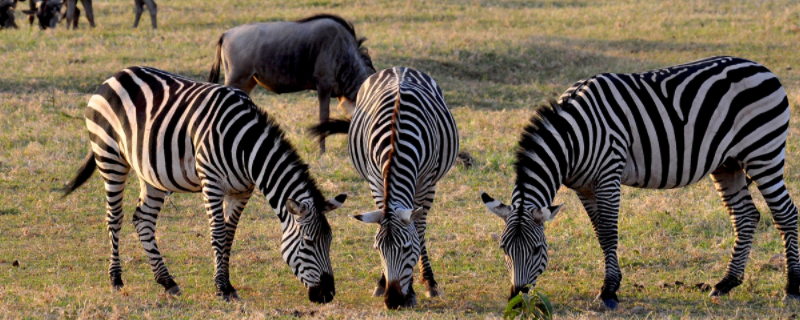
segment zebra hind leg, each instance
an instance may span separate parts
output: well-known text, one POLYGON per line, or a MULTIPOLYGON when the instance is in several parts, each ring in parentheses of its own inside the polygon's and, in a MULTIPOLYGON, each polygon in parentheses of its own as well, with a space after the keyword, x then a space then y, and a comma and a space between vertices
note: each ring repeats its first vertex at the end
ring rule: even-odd
POLYGON ((760 218, 760 214, 754 204, 748 186, 747 176, 738 164, 729 161, 723 166, 711 173, 711 177, 720 196, 729 213, 736 235, 736 239, 729 264, 725 276, 715 286, 709 296, 719 296, 726 295, 734 288, 742 283, 746 264, 749 256, 755 230, 760 218))
POLYGON ((122 169, 118 172, 104 164, 105 170, 101 172, 105 181, 106 198, 107 202, 106 211, 106 220, 109 239, 112 249, 110 260, 109 273, 110 281, 113 289, 120 290, 123 288, 124 284, 121 276, 122 272, 119 255, 119 235, 121 228, 124 215, 123 208, 123 195, 125 187, 125 183, 129 170, 127 167, 115 168, 122 169))
POLYGON ((785 300, 800 301, 800 260, 798 256, 798 212, 785 187, 783 176, 783 158, 781 157, 780 162, 755 169, 748 168, 747 172, 756 183, 773 216, 773 224, 780 233, 784 242, 787 275, 787 283, 785 289, 785 300), (781 167, 777 170, 773 170, 777 166, 781 167))
POLYGON ((156 281, 164 287, 167 294, 174 295, 181 295, 181 292, 177 284, 169 273, 158 248, 155 235, 157 218, 166 198, 167 192, 158 189, 140 180, 141 192, 138 205, 134 214, 133 221, 140 240, 145 250, 156 281))

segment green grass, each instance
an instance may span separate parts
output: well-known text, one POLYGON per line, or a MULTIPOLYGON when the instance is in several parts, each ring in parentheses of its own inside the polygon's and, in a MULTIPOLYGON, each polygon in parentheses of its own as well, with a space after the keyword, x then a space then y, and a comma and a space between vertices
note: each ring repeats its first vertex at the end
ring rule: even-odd
MULTIPOLYGON (((96 28, 68 32, 63 27, 43 32, 23 24, 20 30, 0 30, 0 318, 245 318, 315 316, 325 318, 500 318, 505 306, 509 282, 501 252, 490 234, 502 232, 503 222, 488 213, 478 198, 481 189, 507 202, 510 198, 514 146, 535 104, 558 95, 576 80, 603 72, 636 72, 720 54, 744 57, 764 64, 780 77, 789 95, 793 116, 787 150, 787 183, 796 202, 800 197, 800 41, 800 5, 795 1, 521 1, 440 0, 415 2, 314 0, 258 1, 159 1, 159 31, 149 31, 147 14, 138 30, 132 30, 133 1, 95 1, 96 28), (462 149, 477 159, 473 169, 454 168, 441 182, 429 221, 429 249, 434 270, 445 296, 434 300, 421 296, 418 309, 386 312, 381 300, 369 296, 379 272, 379 256, 371 247, 375 230, 347 216, 374 209, 367 186, 351 167, 344 137, 329 138, 329 152, 321 157, 305 129, 316 120, 315 93, 275 95, 257 88, 252 99, 281 123, 329 197, 346 191, 351 195, 344 207, 328 216, 334 231, 332 255, 337 287, 336 301, 324 307, 307 302, 305 290, 279 256, 279 222, 261 195, 254 196, 244 214, 233 250, 232 279, 244 301, 226 304, 214 298, 212 253, 200 194, 174 194, 158 222, 159 245, 169 267, 185 294, 178 298, 166 298, 153 277, 131 222, 124 224, 120 247, 126 285, 122 292, 111 291, 107 276, 108 244, 104 219, 104 193, 98 176, 65 200, 56 190, 73 175, 89 146, 82 111, 95 87, 115 72, 130 65, 149 65, 203 80, 212 60, 218 34, 241 23, 294 19, 320 12, 337 13, 354 22, 379 69, 402 65, 423 70, 438 80, 459 126, 462 149)), ((547 227, 551 263, 537 285, 551 299, 557 318, 787 318, 799 308, 781 303, 784 268, 769 261, 782 251, 782 242, 759 195, 755 201, 762 213, 744 284, 724 299, 712 300, 692 286, 701 282, 713 284, 723 276, 734 239, 731 223, 708 178, 690 188, 662 191, 623 188, 619 254, 623 273, 620 311, 606 312, 593 300, 603 282, 602 253, 576 196, 568 190, 561 190, 555 202, 566 204, 561 215, 547 227)), ((132 178, 125 197, 126 221, 130 221, 139 184, 132 178)))

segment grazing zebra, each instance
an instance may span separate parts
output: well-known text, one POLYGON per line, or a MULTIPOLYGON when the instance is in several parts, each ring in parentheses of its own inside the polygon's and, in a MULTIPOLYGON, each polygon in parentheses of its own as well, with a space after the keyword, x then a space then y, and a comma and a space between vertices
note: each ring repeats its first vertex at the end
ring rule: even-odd
POLYGON ((440 89, 434 80, 422 72, 410 68, 397 67, 382 71, 369 77, 359 91, 356 109, 350 122, 341 120, 318 125, 313 131, 323 137, 332 133, 348 133, 349 152, 353 163, 360 175, 368 181, 378 210, 355 216, 360 221, 379 224, 380 228, 375 238, 375 247, 381 253, 383 272, 373 296, 384 296, 386 308, 413 307, 416 303, 416 296, 412 286, 414 265, 421 259, 422 280, 426 285, 426 294, 430 297, 439 296, 439 291, 430 264, 425 241, 426 217, 434 199, 436 184, 448 171, 454 163, 459 147, 457 126, 445 103, 440 89))
POLYGON ((202 192, 209 222, 216 265, 214 278, 218 296, 227 300, 239 298, 229 279, 229 259, 235 232, 241 214, 255 188, 265 195, 269 203, 280 219, 282 228, 281 253, 300 281, 309 288, 309 300, 316 302, 330 302, 335 294, 333 273, 329 257, 329 250, 332 238, 331 229, 323 214, 340 206, 346 199, 345 193, 326 201, 296 151, 285 138, 282 130, 241 91, 218 85, 198 82, 159 70, 145 67, 132 67, 119 72, 104 82, 90 99, 85 115, 91 142, 91 149, 77 175, 65 188, 65 196, 88 180, 98 166, 104 180, 107 197, 107 221, 112 251, 109 273, 113 288, 119 289, 123 286, 118 248, 118 237, 123 217, 122 200, 126 177, 134 169, 140 182, 140 196, 133 220, 156 280, 169 294, 180 294, 180 289, 168 272, 157 246, 155 236, 156 221, 168 192, 202 192))
POLYGON ((501 243, 512 278, 511 295, 515 295, 528 284, 535 284, 539 275, 545 270, 548 258, 543 223, 553 219, 561 206, 550 206, 560 186, 565 185, 576 192, 591 220, 605 258, 605 280, 599 296, 607 307, 613 309, 618 305, 617 293, 622 277, 617 256, 620 185, 663 190, 690 185, 710 174, 731 218, 737 237, 725 276, 714 287, 711 296, 724 295, 741 284, 755 229, 760 217, 748 189, 751 180, 756 183, 774 217, 774 224, 784 239, 787 273, 786 298, 800 299, 800 265, 798 261, 797 211, 785 188, 783 178, 785 149, 789 120, 789 105, 785 91, 776 76, 762 65, 735 57, 713 57, 663 69, 633 74, 602 74, 577 82, 555 102, 538 108, 521 137, 515 165, 517 176, 512 195, 512 203, 509 207, 482 192, 482 199, 488 209, 506 221, 501 243))

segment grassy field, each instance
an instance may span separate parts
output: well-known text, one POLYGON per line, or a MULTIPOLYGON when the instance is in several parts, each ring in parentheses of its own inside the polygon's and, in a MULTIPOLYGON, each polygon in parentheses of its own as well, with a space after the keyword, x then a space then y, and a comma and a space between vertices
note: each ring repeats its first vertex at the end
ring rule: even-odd
MULTIPOLYGON (((487 212, 477 196, 482 189, 504 201, 511 200, 513 151, 520 132, 535 105, 564 91, 573 81, 602 72, 636 72, 721 54, 745 57, 766 65, 781 79, 789 95, 793 116, 788 144, 786 178, 795 202, 800 200, 800 4, 796 1, 580 1, 467 0, 407 1, 275 0, 159 1, 159 31, 150 31, 147 14, 138 30, 132 29, 133 1, 95 1, 96 29, 88 29, 84 19, 76 32, 60 28, 43 32, 22 24, 19 30, 0 30, 0 318, 250 318, 311 316, 325 318, 497 318, 504 307, 509 283, 500 249, 491 234, 502 232, 503 222, 487 212), (105 229, 103 184, 98 176, 64 200, 57 191, 73 175, 89 146, 82 111, 95 87, 115 72, 130 65, 147 65, 204 80, 220 33, 234 26, 251 22, 295 19, 319 12, 337 13, 354 22, 358 35, 365 35, 377 69, 403 65, 423 70, 438 80, 459 126, 462 149, 476 158, 473 169, 455 168, 442 180, 429 220, 429 246, 433 267, 445 297, 433 299, 421 298, 415 310, 384 311, 381 300, 370 296, 380 270, 379 256, 371 247, 375 230, 347 216, 374 209, 367 185, 351 167, 344 137, 329 138, 329 153, 321 156, 305 129, 316 120, 315 93, 275 95, 257 88, 252 99, 283 125, 327 195, 349 192, 347 204, 327 217, 335 231, 331 252, 337 287, 335 302, 322 306, 309 303, 302 285, 279 256, 280 223, 261 195, 254 196, 244 214, 233 250, 231 281, 244 301, 225 304, 214 297, 212 252, 200 194, 173 194, 158 223, 159 245, 170 270, 183 290, 181 298, 166 297, 155 282, 131 222, 124 224, 120 247, 126 285, 122 292, 111 291, 107 275, 109 248, 105 229)), ((714 301, 693 286, 699 283, 716 283, 723 275, 734 239, 733 228, 709 178, 690 188, 662 191, 623 188, 619 255, 624 276, 618 311, 606 312, 593 300, 603 281, 603 258, 587 217, 573 192, 561 190, 555 203, 566 203, 558 219, 547 226, 551 263, 537 285, 552 299, 558 319, 600 318, 790 318, 800 307, 782 304, 784 272, 781 240, 759 195, 756 201, 762 215, 744 283, 728 297, 714 301)), ((124 205, 129 222, 138 194, 138 182, 130 178, 124 205)))

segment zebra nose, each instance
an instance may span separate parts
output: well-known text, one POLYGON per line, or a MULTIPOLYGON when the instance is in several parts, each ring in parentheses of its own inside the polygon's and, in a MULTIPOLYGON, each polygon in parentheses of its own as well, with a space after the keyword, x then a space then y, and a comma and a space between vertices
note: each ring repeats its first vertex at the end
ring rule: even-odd
POLYGON ((320 281, 319 285, 315 286, 309 287, 308 291, 309 297, 309 301, 317 303, 327 303, 332 301, 335 295, 335 288, 333 275, 325 273, 320 277, 320 281))

